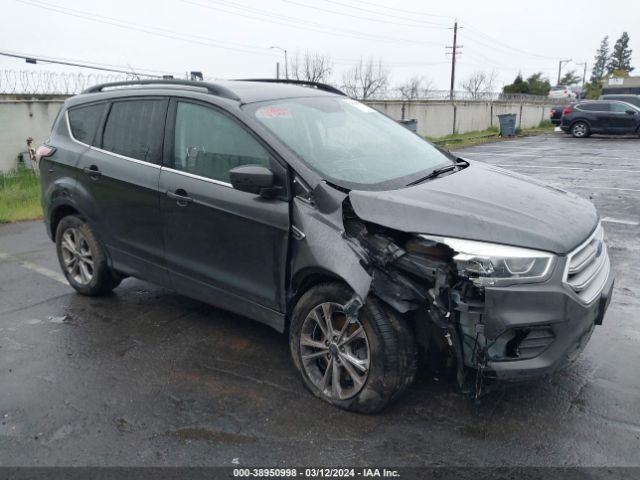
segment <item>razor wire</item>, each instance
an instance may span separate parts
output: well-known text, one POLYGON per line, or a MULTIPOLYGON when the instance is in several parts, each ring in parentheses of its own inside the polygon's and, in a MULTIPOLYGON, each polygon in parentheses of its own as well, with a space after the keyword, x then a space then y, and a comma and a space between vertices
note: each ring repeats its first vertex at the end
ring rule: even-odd
POLYGON ((0 70, 0 94, 25 95, 74 95, 93 85, 111 82, 142 79, 151 77, 141 74, 93 73, 86 74, 78 73, 12 70, 0 70))

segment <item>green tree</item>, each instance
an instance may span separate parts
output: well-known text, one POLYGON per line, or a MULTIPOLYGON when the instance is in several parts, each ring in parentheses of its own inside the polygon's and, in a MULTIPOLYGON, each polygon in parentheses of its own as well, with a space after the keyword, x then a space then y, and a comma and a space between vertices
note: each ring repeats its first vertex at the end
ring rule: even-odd
POLYGON ((529 86, 529 93, 533 95, 540 95, 547 96, 551 88, 550 82, 546 77, 544 79, 542 71, 537 73, 533 74, 528 78, 526 82, 529 86))
POLYGON ((631 65, 631 59, 632 51, 629 47, 629 36, 627 32, 623 32, 620 38, 617 40, 607 66, 608 73, 612 73, 617 70, 622 70, 627 72, 631 72, 635 69, 631 65))
POLYGON ((609 61, 609 40, 608 36, 605 36, 600 45, 595 57, 591 75, 589 83, 594 86, 600 84, 607 72, 607 65, 609 61))
POLYGON ((529 93, 529 85, 524 80, 521 73, 519 73, 512 84, 506 85, 503 88, 503 92, 512 94, 521 93, 525 93, 523 94, 529 93))
POLYGON ((564 75, 561 79, 559 85, 572 85, 580 83, 582 81, 582 77, 579 75, 577 75, 575 70, 572 70, 568 72, 564 74, 564 75))
POLYGON ((547 96, 551 88, 551 85, 548 79, 543 77, 542 71, 529 76, 526 81, 523 78, 521 73, 518 74, 513 83, 503 87, 503 93, 518 94, 516 93, 547 96))

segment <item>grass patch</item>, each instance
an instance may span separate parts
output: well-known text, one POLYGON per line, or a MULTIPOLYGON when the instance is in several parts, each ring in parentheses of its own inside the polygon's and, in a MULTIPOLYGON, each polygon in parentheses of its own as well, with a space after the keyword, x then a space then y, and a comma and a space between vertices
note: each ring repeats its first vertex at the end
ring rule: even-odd
POLYGON ((39 179, 31 169, 20 168, 10 174, 0 174, 0 223, 6 223, 27 220, 40 219, 42 216, 40 185, 39 179))
MULTIPOLYGON (((455 148, 457 149, 476 145, 503 140, 499 135, 499 127, 494 127, 481 131, 468 132, 463 134, 453 134, 442 137, 427 137, 431 142, 443 148, 455 148)), ((548 120, 544 120, 536 127, 524 129, 516 129, 516 136, 523 136, 550 133, 554 132, 554 125, 548 120)))

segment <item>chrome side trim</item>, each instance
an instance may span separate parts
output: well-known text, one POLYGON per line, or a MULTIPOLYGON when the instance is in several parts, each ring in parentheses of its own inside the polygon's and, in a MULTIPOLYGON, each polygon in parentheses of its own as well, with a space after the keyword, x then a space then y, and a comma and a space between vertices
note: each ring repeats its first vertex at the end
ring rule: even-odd
POLYGON ((160 168, 160 165, 126 156, 98 148, 80 141, 75 138, 72 133, 70 125, 69 114, 68 116, 68 109, 65 113, 66 122, 69 136, 71 140, 78 144, 88 148, 88 149, 106 154, 118 158, 136 163, 142 165, 152 167, 157 169, 160 168))
POLYGON ((169 167, 162 166, 161 169, 164 170, 181 175, 192 178, 205 181, 211 183, 218 185, 223 186, 230 188, 233 188, 232 184, 202 176, 179 170, 174 169, 169 167))

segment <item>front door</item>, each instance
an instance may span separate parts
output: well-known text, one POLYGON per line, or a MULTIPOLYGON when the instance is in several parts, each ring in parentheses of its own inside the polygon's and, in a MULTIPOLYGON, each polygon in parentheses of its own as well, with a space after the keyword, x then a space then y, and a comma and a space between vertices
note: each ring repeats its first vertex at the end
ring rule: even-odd
POLYGON ((611 103, 610 110, 611 108, 610 119, 611 126, 614 132, 622 134, 627 133, 634 133, 638 122, 638 113, 629 114, 628 111, 636 112, 632 107, 621 103, 611 103))
POLYGON ((245 164, 265 165, 274 171, 276 178, 285 185, 286 172, 262 144, 239 123, 228 114, 209 105, 184 100, 173 100, 169 110, 173 120, 167 136, 172 142, 164 149, 169 164, 161 169, 160 188, 164 228, 165 257, 172 284, 178 291, 275 326, 280 316, 274 313, 284 311, 286 262, 289 233, 289 205, 286 197, 269 199, 234 189, 229 182, 229 169, 245 164))

